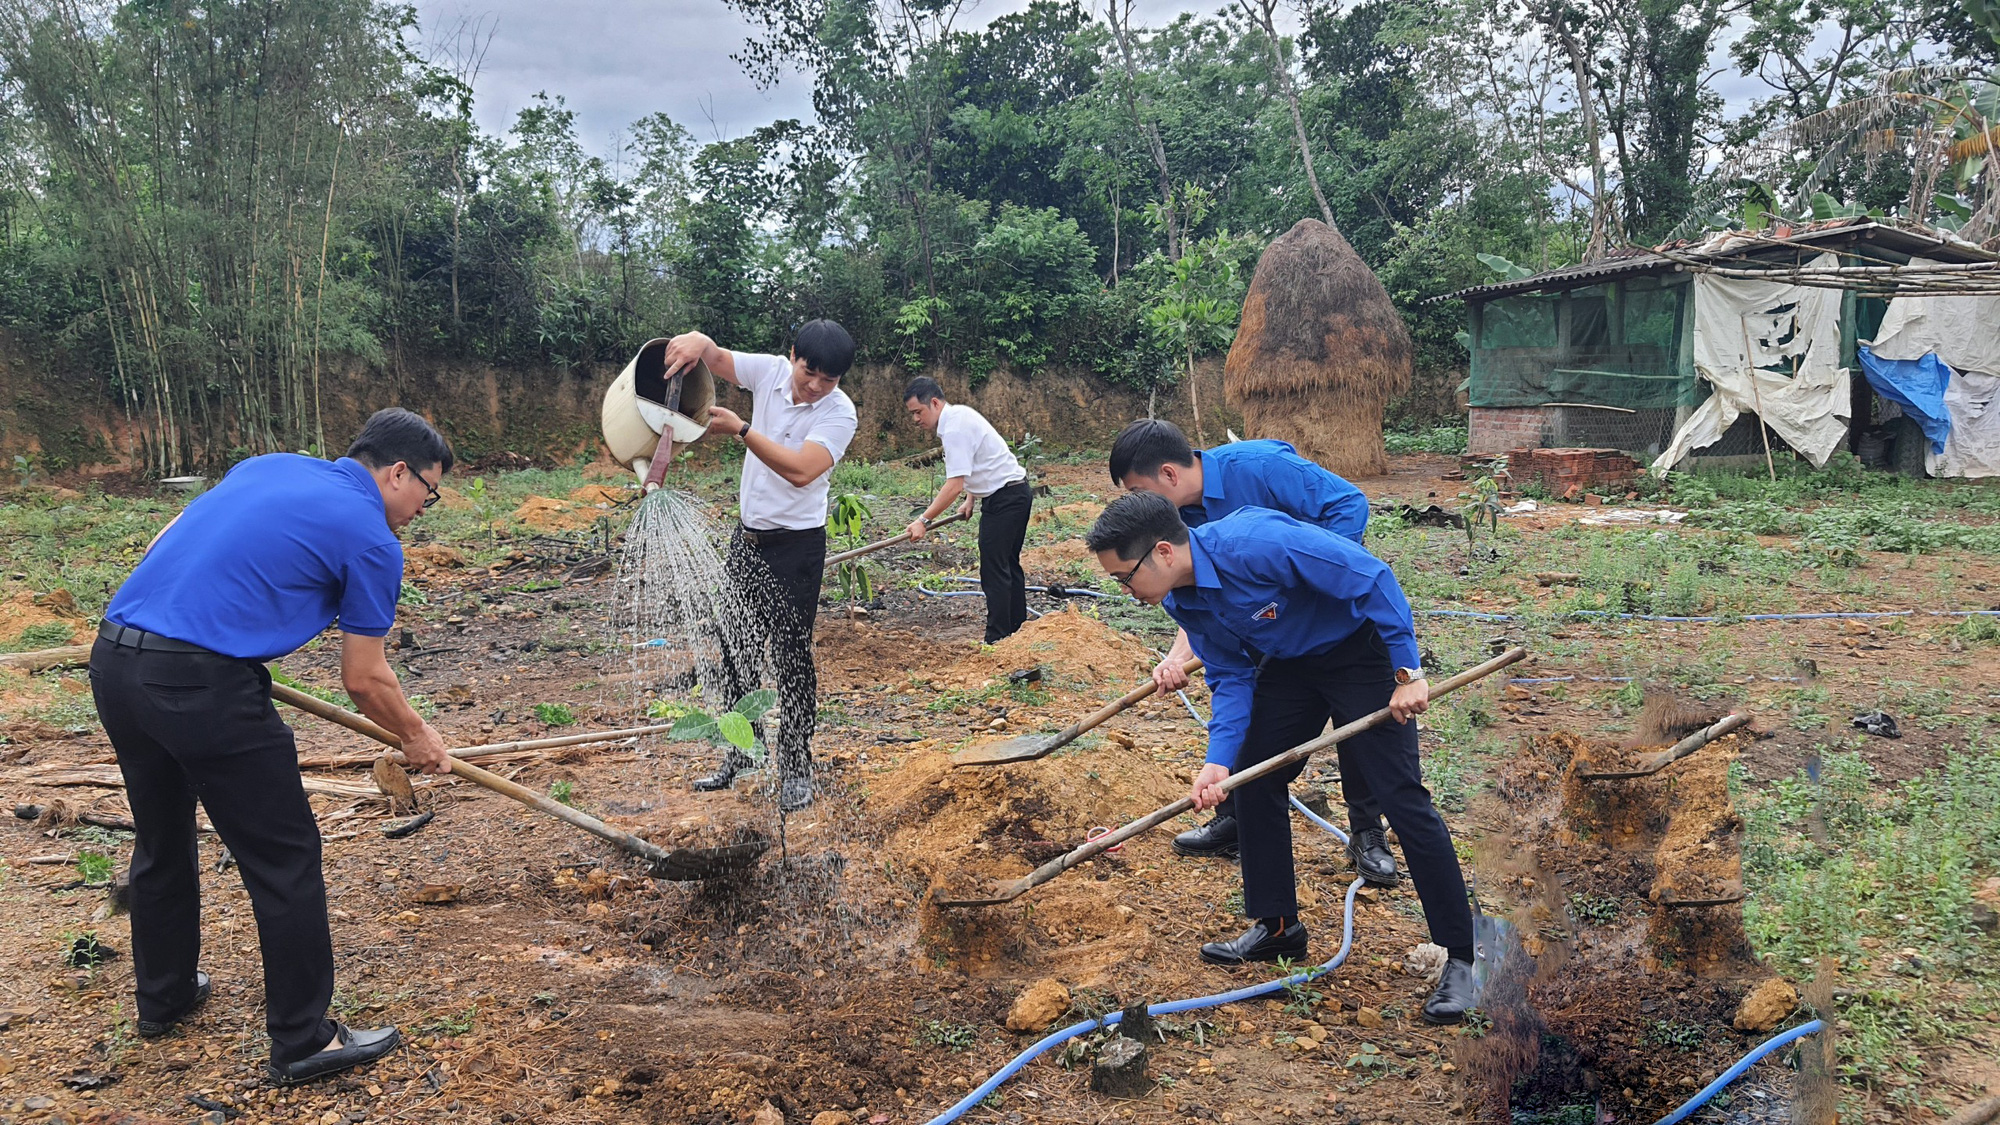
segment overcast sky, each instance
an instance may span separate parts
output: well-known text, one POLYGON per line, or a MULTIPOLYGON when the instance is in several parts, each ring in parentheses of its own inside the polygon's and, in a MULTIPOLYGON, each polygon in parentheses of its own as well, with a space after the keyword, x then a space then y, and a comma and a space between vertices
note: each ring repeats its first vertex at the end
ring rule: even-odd
MULTIPOLYGON (((638 118, 662 110, 702 142, 739 137, 776 119, 811 117, 810 89, 797 79, 760 91, 733 61, 751 28, 720 0, 478 0, 416 0, 426 42, 434 44, 461 29, 477 28, 486 50, 476 83, 476 115, 481 128, 500 135, 538 90, 562 96, 577 114, 579 139, 595 154, 609 154, 613 137, 638 118)), ((1137 0, 1135 23, 1158 27, 1182 11, 1209 12, 1221 5, 1180 0, 1137 0)), ((1735 112, 1761 88, 1755 80, 1738 77, 1719 49, 1712 65, 1727 68, 1713 83, 1735 112)), ((986 0, 971 11, 970 27, 1025 8, 1028 0, 986 0)))

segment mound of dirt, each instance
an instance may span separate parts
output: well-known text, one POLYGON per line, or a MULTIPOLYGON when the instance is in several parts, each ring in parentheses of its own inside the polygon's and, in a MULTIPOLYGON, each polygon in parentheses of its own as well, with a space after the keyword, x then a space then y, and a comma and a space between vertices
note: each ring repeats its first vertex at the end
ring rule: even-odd
POLYGON ((45 593, 22 591, 0 601, 0 644, 10 650, 22 647, 23 634, 35 629, 33 641, 28 647, 55 647, 83 643, 88 631, 84 614, 68 590, 59 588, 45 593), (70 630, 66 636, 57 635, 60 628, 70 630))
POLYGON ((1086 528, 1105 510, 1103 505, 1085 501, 1079 501, 1039 510, 1030 517, 1030 527, 1040 527, 1053 523, 1063 527, 1086 528))
MULTIPOLYGON (((1186 782, 1149 752, 1109 740, 1087 752, 1013 765, 954 769, 938 749, 918 749, 898 768, 871 782, 866 800, 872 820, 885 828, 883 854, 927 904, 939 891, 952 898, 990 890, 1083 843, 1094 827, 1116 827, 1183 795, 1186 782)), ((1070 983, 1089 984, 1150 947, 1151 937, 1143 919, 1117 901, 1115 890, 1090 877, 1092 865, 1120 866, 1141 861, 1120 855, 1106 855, 1034 891, 1031 911, 1014 906, 946 911, 927 905, 922 914, 920 939, 932 958, 953 961, 969 972, 1012 975, 1029 966, 1044 972, 1056 970, 1070 983)))
POLYGON ((637 493, 636 489, 624 485, 590 484, 574 489, 568 497, 572 502, 595 507, 606 508, 625 503, 633 499, 637 493))
POLYGON ((938 672, 927 675, 920 671, 915 674, 938 688, 979 688, 1013 670, 1042 666, 1045 674, 1067 685, 1114 685, 1124 689, 1148 675, 1157 657, 1133 635, 1117 631, 1073 607, 1029 621, 1019 632, 938 672))
POLYGON ((1023 568, 1030 575, 1056 574, 1071 575, 1080 570, 1086 575, 1097 569, 1095 558, 1080 538, 1067 538, 1053 544, 1024 550, 1021 557, 1023 568))
POLYGON ((581 530, 592 526, 601 513, 599 509, 583 506, 571 501, 542 496, 529 496, 513 513, 513 519, 535 530, 555 532, 581 530))

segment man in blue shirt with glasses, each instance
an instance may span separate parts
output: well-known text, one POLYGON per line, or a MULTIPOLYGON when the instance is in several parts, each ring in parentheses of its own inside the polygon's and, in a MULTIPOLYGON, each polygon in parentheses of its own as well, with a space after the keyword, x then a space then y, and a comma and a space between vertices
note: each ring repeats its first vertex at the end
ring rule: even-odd
MULTIPOLYGON (((1446 826, 1422 782, 1415 716, 1427 709, 1429 697, 1407 602, 1390 568, 1345 538, 1273 511, 1251 507, 1189 530, 1170 501, 1151 492, 1132 492, 1110 504, 1085 538, 1102 567, 1143 602, 1162 605, 1181 626, 1206 667, 1214 704, 1206 761, 1189 794, 1197 808, 1212 808, 1224 797, 1218 788, 1235 769, 1247 768, 1317 737, 1329 721, 1342 725, 1387 706, 1394 718, 1341 743, 1343 765, 1377 802, 1400 837, 1434 942, 1449 953, 1441 981, 1422 1009, 1427 1023, 1457 1023, 1475 1000, 1473 922, 1460 867, 1446 826)), ((1308 958, 1308 933, 1298 916, 1287 787, 1303 768, 1303 761, 1236 789, 1245 914, 1253 923, 1239 938, 1201 946, 1202 959, 1219 964, 1308 958)))
MULTIPOLYGON (((1203 451, 1193 450, 1183 432, 1170 421, 1148 419, 1132 422, 1116 437, 1108 460, 1113 483, 1128 490, 1158 493, 1174 503, 1187 527, 1198 527, 1248 506, 1270 509, 1327 530, 1362 546, 1370 512, 1366 496, 1356 486, 1295 452, 1289 444, 1274 440, 1239 441, 1203 451)), ((1365 790, 1350 780, 1353 771, 1344 748, 1340 754, 1343 795, 1350 813, 1349 860, 1370 883, 1394 886, 1401 878, 1381 825, 1380 807, 1365 790)), ((1173 848, 1184 855, 1230 857, 1238 853, 1235 801, 1226 797, 1209 823, 1176 836, 1173 848)), ((1183 666, 1193 654, 1183 630, 1153 674, 1161 693, 1181 690, 1190 682, 1183 666)))
POLYGON ((328 1016, 335 971, 318 825, 303 791, 293 733, 273 708, 267 664, 309 642, 337 619, 343 685, 363 713, 398 737, 409 763, 433 774, 449 771, 443 738, 408 704, 384 651, 401 592, 403 557, 397 533, 435 500, 454 459, 444 439, 422 418, 404 409, 378 411, 338 462, 281 452, 244 460, 164 528, 108 607, 88 664, 93 697, 126 785, 137 834, 129 877, 138 1035, 165 1036, 211 997, 212 983, 197 967, 200 948, 200 876, 194 825, 197 799, 239 865, 257 923, 271 1055, 266 1074, 279 1085, 307 1081, 372 1061, 399 1045, 397 1028, 352 1029, 328 1016))

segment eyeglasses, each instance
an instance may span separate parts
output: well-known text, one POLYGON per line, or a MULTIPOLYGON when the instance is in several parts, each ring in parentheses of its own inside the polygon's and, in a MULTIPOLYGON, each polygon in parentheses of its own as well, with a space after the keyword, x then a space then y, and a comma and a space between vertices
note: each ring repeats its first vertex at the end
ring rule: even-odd
POLYGON ((1119 584, 1128 590, 1132 590, 1132 581, 1138 570, 1142 568, 1152 556, 1150 548, 1129 570, 1121 575, 1115 574, 1111 575, 1119 584))
POLYGON ((427 481, 419 474, 412 470, 412 474, 419 482, 424 484, 427 490, 427 495, 422 504, 422 508, 429 509, 441 500, 441 494, 437 486, 427 481))

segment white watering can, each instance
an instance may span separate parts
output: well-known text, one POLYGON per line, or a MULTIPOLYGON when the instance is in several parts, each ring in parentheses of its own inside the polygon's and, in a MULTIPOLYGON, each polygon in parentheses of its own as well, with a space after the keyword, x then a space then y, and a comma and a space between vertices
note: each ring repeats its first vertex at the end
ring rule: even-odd
POLYGON ((670 463, 672 445, 696 442, 706 433, 709 411, 716 401, 714 377, 705 364, 698 363, 670 378, 665 373, 668 338, 650 339, 605 392, 600 423, 605 441, 615 459, 630 466, 649 492, 659 486, 670 463))

